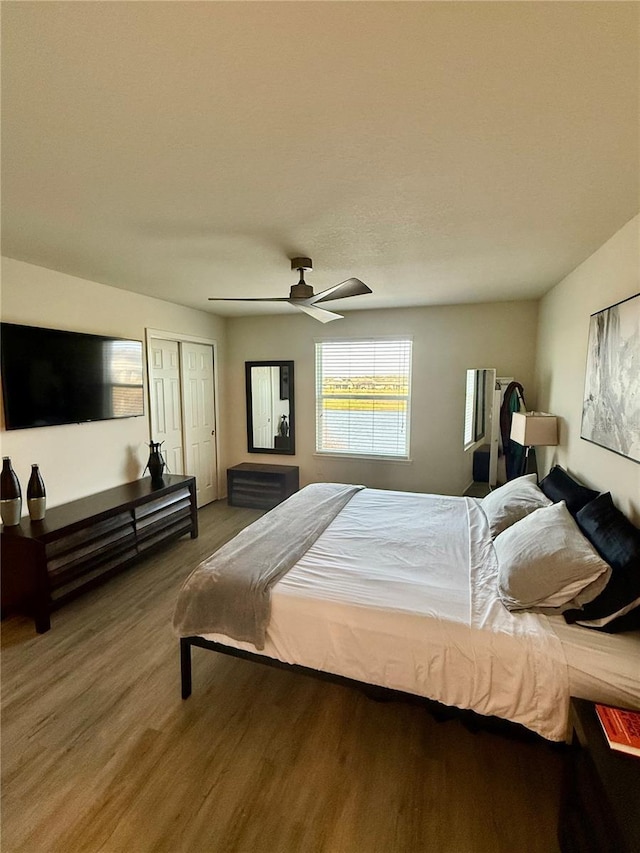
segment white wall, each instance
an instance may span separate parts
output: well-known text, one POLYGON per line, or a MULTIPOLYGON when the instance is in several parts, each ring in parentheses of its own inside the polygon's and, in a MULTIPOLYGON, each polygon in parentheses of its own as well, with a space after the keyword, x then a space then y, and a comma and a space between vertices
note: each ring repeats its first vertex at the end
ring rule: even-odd
POLYGON ((546 295, 541 302, 539 321, 536 383, 538 406, 560 417, 559 447, 538 450, 542 472, 555 463, 560 464, 592 488, 611 492, 619 507, 640 525, 640 465, 580 438, 582 407, 590 315, 633 295, 640 290, 640 216, 636 216, 590 257, 546 295))
MULTIPOLYGON (((472 367, 495 367, 500 375, 514 375, 524 384, 525 392, 533 392, 535 339, 537 326, 537 302, 519 302, 385 310, 349 311, 344 319, 325 326, 299 313, 267 317, 233 318, 228 320, 227 423, 227 457, 230 465, 245 461, 300 465, 301 484, 322 480, 361 483, 372 487, 454 494, 461 494, 471 480, 471 454, 462 451, 466 369, 472 367), (315 455, 315 383, 314 340, 393 335, 412 335, 414 342, 410 462, 364 461, 315 455), (296 456, 248 454, 246 441, 244 364, 245 360, 293 360, 295 364, 296 456)), ((533 406, 536 402, 527 395, 527 404, 533 406)))
MULTIPOLYGON (((225 324, 222 319, 209 314, 10 259, 2 258, 2 321, 145 340, 145 327, 211 339, 217 341, 221 383, 220 396, 224 399, 224 370, 225 324)), ((47 491, 47 504, 53 506, 141 477, 148 455, 149 428, 148 419, 148 398, 145 393, 145 416, 129 419, 9 431, 3 429, 0 435, 2 456, 10 456, 25 493, 31 463, 39 463, 47 491)), ((226 492, 224 452, 219 463, 219 493, 226 492)))

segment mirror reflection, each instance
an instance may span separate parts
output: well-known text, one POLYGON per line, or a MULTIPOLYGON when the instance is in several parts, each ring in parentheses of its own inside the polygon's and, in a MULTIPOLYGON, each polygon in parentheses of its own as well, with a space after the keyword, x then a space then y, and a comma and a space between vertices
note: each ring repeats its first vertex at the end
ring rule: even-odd
POLYGON ((247 432, 249 452, 287 454, 291 455, 295 453, 295 429, 294 406, 293 361, 285 361, 271 362, 262 361, 258 362, 246 362, 247 432))

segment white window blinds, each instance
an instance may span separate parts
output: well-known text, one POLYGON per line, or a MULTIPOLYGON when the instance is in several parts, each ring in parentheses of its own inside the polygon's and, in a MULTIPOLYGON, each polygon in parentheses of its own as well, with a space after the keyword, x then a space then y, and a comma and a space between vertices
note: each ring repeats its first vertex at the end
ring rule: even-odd
POLYGON ((409 427, 412 341, 407 339, 377 339, 371 340, 321 342, 316 344, 316 451, 335 454, 409 458, 409 427))

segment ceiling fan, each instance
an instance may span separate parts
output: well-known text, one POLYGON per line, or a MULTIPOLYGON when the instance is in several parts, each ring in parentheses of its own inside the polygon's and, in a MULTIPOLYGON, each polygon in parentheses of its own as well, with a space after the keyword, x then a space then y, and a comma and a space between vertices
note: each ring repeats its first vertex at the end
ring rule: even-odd
POLYGON ((350 278, 315 295, 312 287, 304 281, 304 271, 312 269, 313 265, 311 258, 297 257, 291 260, 291 269, 299 271, 300 278, 297 284, 291 286, 289 297, 241 298, 209 298, 209 301, 283 302, 287 302, 320 322, 325 323, 338 319, 344 316, 318 306, 318 303, 370 293, 373 291, 358 278, 350 278))

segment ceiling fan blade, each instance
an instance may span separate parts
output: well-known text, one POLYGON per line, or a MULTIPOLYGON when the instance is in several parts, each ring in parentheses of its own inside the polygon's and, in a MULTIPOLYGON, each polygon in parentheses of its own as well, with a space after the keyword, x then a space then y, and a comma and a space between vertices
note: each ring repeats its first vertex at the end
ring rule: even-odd
POLYGON ((222 298, 216 297, 212 298, 210 297, 207 301, 235 301, 258 302, 288 302, 291 300, 287 297, 277 298, 222 298))
POLYGON ((343 315, 332 312, 322 308, 316 307, 308 303, 302 304, 300 300, 289 300, 291 304, 310 316, 323 323, 327 323, 339 319, 343 319, 343 315))
POLYGON ((366 294, 373 292, 370 288, 360 280, 356 278, 351 278, 323 291, 311 298, 311 303, 316 304, 320 302, 366 294))

